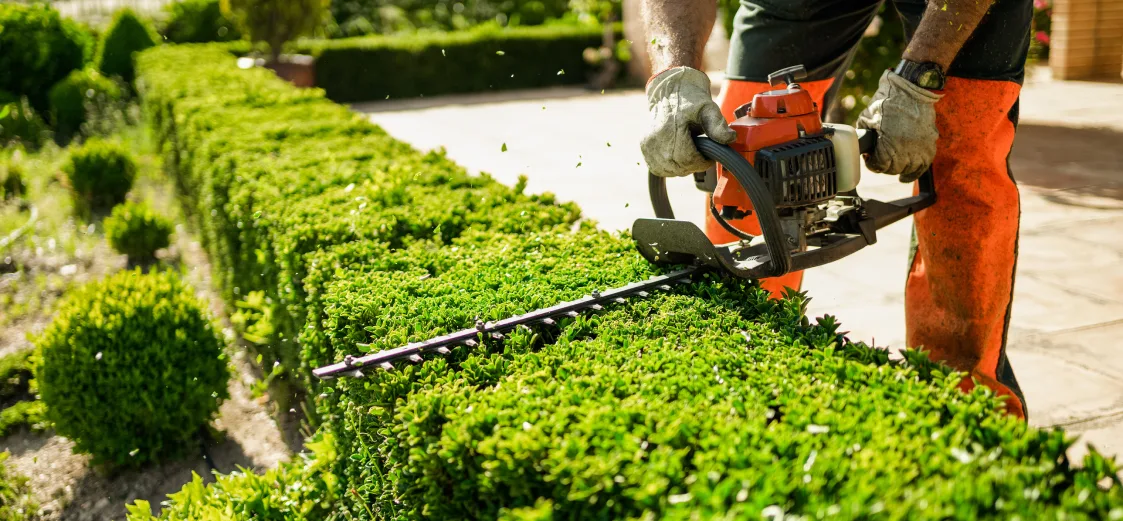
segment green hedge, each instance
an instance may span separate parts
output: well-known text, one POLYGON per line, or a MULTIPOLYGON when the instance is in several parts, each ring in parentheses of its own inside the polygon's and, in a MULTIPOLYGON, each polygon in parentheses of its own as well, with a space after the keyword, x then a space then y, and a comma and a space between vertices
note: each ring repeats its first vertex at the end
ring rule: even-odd
MULTIPOLYGON (((803 317, 803 297, 774 302, 756 287, 739 281, 709 279, 676 291, 561 322, 560 327, 522 330, 477 349, 459 348, 447 357, 323 386, 301 379, 315 394, 322 431, 333 435, 340 494, 335 519, 724 519, 797 517, 846 519, 1049 518, 1103 519, 1123 515, 1123 492, 1111 462, 1093 452, 1079 469, 1064 456, 1070 442, 1062 432, 1034 430, 1000 412, 1000 401, 982 387, 967 395, 957 391, 958 378, 912 351, 903 362, 890 361, 886 352, 845 341, 830 318, 812 322, 803 317)), ((233 301, 264 294, 273 335, 261 348, 279 356, 294 375, 362 349, 381 349, 548 304, 656 273, 634 252, 629 239, 579 224, 577 209, 475 177, 437 154, 421 154, 323 98, 321 91, 292 89, 262 70, 241 71, 217 48, 179 46, 148 51, 139 58, 143 98, 173 171, 194 211, 226 297, 233 301)), ((230 500, 237 519, 252 519, 230 500)))
POLYGON ((560 24, 534 27, 505 28, 489 25, 459 32, 360 37, 336 40, 306 40, 298 46, 299 51, 316 56, 316 84, 325 90, 330 99, 340 102, 350 102, 512 89, 584 84, 593 68, 581 57, 585 48, 601 46, 603 29, 598 26, 560 24))
POLYGON ((334 0, 331 5, 333 23, 329 25, 329 32, 333 37, 406 32, 429 29, 443 31, 462 30, 472 26, 499 21, 505 25, 522 26, 540 25, 550 20, 563 18, 571 12, 571 2, 567 0, 470 0, 464 1, 442 0, 334 0))

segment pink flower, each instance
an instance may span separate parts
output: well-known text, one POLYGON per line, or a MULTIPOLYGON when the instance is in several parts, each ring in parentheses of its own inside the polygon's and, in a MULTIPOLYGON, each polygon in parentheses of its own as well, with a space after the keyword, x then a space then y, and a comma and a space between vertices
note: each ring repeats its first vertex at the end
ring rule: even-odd
POLYGON ((1050 45, 1050 38, 1048 34, 1043 31, 1037 31, 1035 34, 1035 39, 1039 42, 1045 45, 1050 45))
POLYGON ((1034 8, 1038 10, 1043 10, 1049 7, 1049 0, 1034 0, 1034 8))

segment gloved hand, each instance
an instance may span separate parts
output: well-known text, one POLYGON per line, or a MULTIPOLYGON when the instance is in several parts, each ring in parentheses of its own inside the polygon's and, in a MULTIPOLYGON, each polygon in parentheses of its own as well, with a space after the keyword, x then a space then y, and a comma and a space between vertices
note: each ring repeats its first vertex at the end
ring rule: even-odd
POLYGON ((901 182, 912 182, 921 176, 932 163, 936 155, 938 134, 934 104, 943 96, 916 85, 891 71, 886 71, 880 79, 879 86, 870 104, 859 116, 856 127, 878 131, 878 140, 875 150, 865 157, 866 166, 872 171, 892 175, 898 175, 901 182))
POLYGON ((650 80, 647 86, 649 109, 653 122, 647 134, 641 141, 641 149, 651 173, 664 177, 682 176, 706 170, 715 163, 704 158, 694 145, 692 136, 703 133, 719 143, 728 144, 736 140, 736 133, 727 124, 718 105, 711 99, 709 78, 704 72, 688 67, 675 67, 659 74, 650 80))

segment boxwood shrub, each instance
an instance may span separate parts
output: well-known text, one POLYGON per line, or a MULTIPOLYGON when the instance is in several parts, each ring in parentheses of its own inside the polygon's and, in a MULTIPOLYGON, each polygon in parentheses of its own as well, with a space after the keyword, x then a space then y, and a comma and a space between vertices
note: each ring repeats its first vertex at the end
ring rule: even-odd
POLYGON ((62 168, 67 177, 78 211, 83 214, 105 211, 124 201, 135 180, 137 168, 130 152, 122 145, 116 142, 97 139, 91 139, 78 148, 72 150, 62 168))
POLYGON ((75 441, 75 452, 92 454, 94 462, 119 467, 132 467, 173 457, 198 448, 198 431, 215 415, 222 400, 227 397, 228 364, 221 337, 211 323, 206 309, 174 272, 142 273, 139 269, 123 271, 68 293, 53 321, 35 343, 42 353, 37 375, 40 394, 56 432, 75 441))
MULTIPOLYGON (((1123 492, 1113 463, 1093 451, 1081 464, 1065 456, 1072 442, 1060 431, 1034 429, 1001 413, 1001 401, 982 387, 966 395, 957 389, 960 376, 912 351, 896 362, 886 352, 846 340, 832 318, 807 319, 802 294, 774 302, 754 284, 711 276, 688 286, 547 327, 538 326, 390 372, 373 369, 367 379, 303 383, 314 397, 322 432, 333 434, 341 494, 334 508, 337 519, 863 519, 1088 518, 1123 516, 1123 492)), ((597 231, 571 207, 467 174, 438 154, 420 154, 325 100, 321 91, 292 89, 263 71, 241 71, 216 47, 181 47, 146 51, 139 60, 145 103, 173 170, 197 216, 227 299, 262 291, 274 307, 275 350, 296 374, 352 353, 386 348, 546 305, 658 273, 635 253, 628 237, 597 231)))
POLYGON ((155 261, 155 252, 170 245, 170 237, 174 227, 170 220, 152 211, 147 205, 142 203, 126 202, 115 207, 104 223, 106 238, 113 249, 119 253, 127 255, 131 264, 146 264, 155 261))
POLYGON ((117 12, 106 31, 99 45, 95 61, 98 69, 107 76, 115 76, 120 78, 127 84, 131 85, 135 79, 134 54, 157 44, 154 29, 150 27, 130 9, 126 8, 117 12))
POLYGON ((110 110, 121 109, 125 94, 117 83, 100 74, 94 67, 73 71, 64 79, 52 87, 49 93, 51 116, 56 138, 60 143, 69 142, 73 137, 82 133, 82 125, 86 123, 89 116, 100 117, 107 116, 110 110))
POLYGON ((17 97, 4 92, 0 91, 0 146, 11 146, 20 145, 34 150, 50 137, 51 133, 49 126, 32 105, 27 96, 17 97))
POLYGON ((90 59, 93 49, 93 37, 70 20, 62 18, 57 11, 45 3, 1 2, 0 7, 0 72, 0 91, 6 91, 19 96, 27 96, 36 109, 43 112, 48 111, 47 94, 52 85, 66 77, 71 71, 82 68, 90 59))

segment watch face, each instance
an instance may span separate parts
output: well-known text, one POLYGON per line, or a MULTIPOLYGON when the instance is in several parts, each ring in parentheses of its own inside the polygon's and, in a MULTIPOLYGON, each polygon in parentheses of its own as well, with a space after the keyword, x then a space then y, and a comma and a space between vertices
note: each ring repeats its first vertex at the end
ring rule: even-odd
POLYGON ((937 70, 927 70, 920 73, 917 79, 917 85, 930 89, 935 89, 940 87, 940 76, 937 70))

